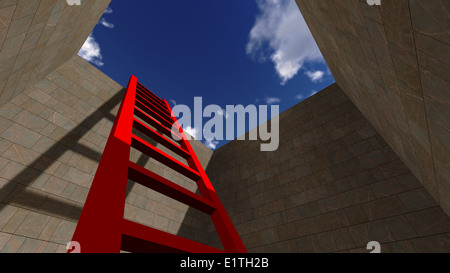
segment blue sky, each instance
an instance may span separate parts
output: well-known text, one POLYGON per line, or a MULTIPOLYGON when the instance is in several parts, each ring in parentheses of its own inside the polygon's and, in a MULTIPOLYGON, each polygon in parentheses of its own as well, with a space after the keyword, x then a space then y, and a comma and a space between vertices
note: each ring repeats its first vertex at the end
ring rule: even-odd
MULTIPOLYGON (((296 5, 294 0, 202 0, 188 1, 182 0, 160 1, 137 0, 133 1, 113 0, 81 50, 79 55, 89 61, 110 77, 125 87, 130 76, 134 74, 140 82, 159 96, 173 103, 186 105, 193 109, 194 97, 203 97, 203 105, 216 104, 224 108, 228 105, 273 104, 279 105, 280 113, 335 82, 332 77, 296 5)), ((229 141, 200 140, 215 150, 229 141)), ((194 132, 202 128, 193 128, 194 132)))

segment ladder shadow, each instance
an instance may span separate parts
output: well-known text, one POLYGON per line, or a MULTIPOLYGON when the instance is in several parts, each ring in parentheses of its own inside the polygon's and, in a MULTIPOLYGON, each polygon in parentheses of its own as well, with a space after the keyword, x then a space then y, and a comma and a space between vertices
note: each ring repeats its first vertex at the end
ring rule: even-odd
MULTIPOLYGON (((83 207, 65 202, 59 198, 52 197, 51 195, 43 192, 26 190, 28 187, 46 171, 66 152, 71 150, 95 161, 99 162, 102 154, 78 143, 80 139, 96 125, 101 119, 105 118, 114 123, 115 116, 109 112, 120 103, 125 92, 123 88, 113 96, 67 134, 59 141, 51 147, 13 178, 8 181, 0 190, 0 197, 4 197, 0 204, 9 204, 30 209, 49 214, 53 216, 58 216, 75 221, 77 221, 83 207)), ((0 211, 6 206, 0 206, 0 211)))
MULTIPOLYGON (((77 222, 80 216, 84 205, 77 203, 75 206, 72 202, 66 202, 65 199, 56 195, 39 190, 30 190, 32 183, 43 174, 49 171, 52 165, 68 151, 80 154, 98 163, 101 159, 102 153, 94 150, 78 142, 100 121, 105 118, 113 123, 115 120, 115 114, 110 113, 115 107, 121 103, 126 88, 123 88, 99 107, 59 141, 49 148, 23 170, 7 182, 0 190, 0 213, 8 204, 22 208, 31 210, 72 221, 77 222)), ((182 237, 193 238, 191 226, 183 221, 178 232, 182 237)), ((144 168, 151 158, 143 154, 139 156, 136 163, 144 168)), ((191 208, 185 214, 195 216, 201 214, 206 218, 211 219, 208 215, 191 208)), ((128 179, 126 193, 126 198, 130 194, 136 182, 128 179)), ((155 146, 159 144, 151 139, 147 139, 147 142, 155 146)), ((211 227, 205 222, 206 231, 211 227)), ((208 243, 204 240, 197 240, 203 243, 208 243)))
MULTIPOLYGON (((206 245, 219 249, 223 250, 224 249, 212 220, 211 216, 192 207, 188 207, 187 211, 185 212, 184 217, 178 230, 176 235, 187 239, 193 240, 206 245), (192 217, 198 221, 197 225, 201 226, 201 229, 195 228, 191 222, 192 220, 188 219, 186 216, 192 217)), ((213 165, 214 159, 213 154, 208 163, 203 167, 208 176, 208 169, 213 165)), ((195 194, 202 196, 202 195, 197 187, 195 194)))
MULTIPOLYGON (((78 125, 59 141, 51 147, 35 160, 0 189, 0 196, 5 198, 0 204, 0 212, 7 204, 11 204, 49 214, 53 216, 57 216, 75 221, 79 219, 83 206, 75 205, 65 202, 59 198, 52 197, 50 194, 38 191, 32 192, 26 190, 26 188, 42 175, 45 171, 67 151, 71 150, 98 162, 100 161, 102 154, 78 142, 81 138, 95 126, 101 119, 105 118, 112 122, 115 122, 115 116, 110 113, 112 109, 121 103, 125 89, 123 88, 78 125), (76 134, 76 132, 84 132, 84 134, 76 134), (42 165, 45 161, 45 166, 42 165)), ((150 159, 147 155, 142 154, 136 162, 139 165, 144 167, 150 159)), ((128 180, 126 193, 127 198, 135 184, 133 180, 128 180)), ((157 145, 157 142, 150 139, 148 142, 153 145, 157 145)))
MULTIPOLYGON (((223 247, 215 228, 213 224, 210 216, 191 207, 189 207, 186 212, 183 220, 178 230, 176 235, 184 238, 196 241, 203 244, 217 248, 223 250, 223 247), (201 223, 202 229, 198 229, 192 226, 189 220, 187 220, 186 216, 190 216, 197 220, 201 223)), ((201 195, 198 189, 195 193, 201 196, 201 195)))
MULTIPOLYGON (((136 164, 140 166, 145 168, 145 167, 149 161, 150 161, 151 157, 149 157, 143 153, 142 153, 136 162, 136 164)), ((149 138, 142 134, 141 132, 137 131, 135 134, 142 139, 144 139, 150 144, 156 147, 158 143, 152 139, 149 138)), ((128 197, 133 188, 136 183, 135 181, 129 179, 127 183, 126 196, 127 197, 128 197)), ((162 132, 157 131, 160 133, 162 132)))

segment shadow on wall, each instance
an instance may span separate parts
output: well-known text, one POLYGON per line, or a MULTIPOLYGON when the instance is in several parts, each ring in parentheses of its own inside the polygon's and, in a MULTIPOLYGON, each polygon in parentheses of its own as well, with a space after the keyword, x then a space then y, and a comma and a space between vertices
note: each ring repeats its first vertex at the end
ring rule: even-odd
MULTIPOLYGON (((82 206, 76 206, 72 212, 72 206, 59 200, 55 199, 48 203, 49 205, 42 207, 39 206, 39 201, 46 197, 42 194, 27 192, 25 188, 38 178, 47 168, 43 167, 43 161, 46 167, 50 166, 68 150, 71 150, 98 162, 100 161, 102 155, 88 147, 78 143, 84 134, 76 133, 84 131, 89 132, 103 117, 114 123, 115 117, 109 112, 115 107, 120 104, 125 90, 123 89, 107 101, 70 132, 66 136, 62 138, 60 142, 50 148, 11 180, 22 185, 19 194, 16 189, 15 196, 13 200, 6 199, 6 203, 11 203, 24 205, 28 207, 32 207, 55 216, 68 217, 72 220, 77 221, 82 210, 82 206)), ((8 182, 0 191, 0 196, 6 196, 10 191, 14 183, 8 182)), ((136 163, 144 167, 150 158, 142 154, 136 163)), ((136 182, 129 180, 127 184, 127 197, 136 182)), ((149 141, 153 146, 158 143, 149 141)))
MULTIPOLYGON (((223 246, 220 241, 220 239, 213 224, 212 220, 210 216, 194 208, 189 207, 185 214, 185 217, 176 235, 185 238, 223 250, 223 246), (192 217, 203 222, 203 230, 197 230, 189 225, 187 216, 192 217)), ((195 190, 197 195, 201 196, 200 190, 195 190)))
MULTIPOLYGON (((87 157, 96 162, 100 161, 102 154, 80 143, 81 138, 94 128, 96 124, 104 118, 113 123, 116 117, 110 112, 121 103, 125 89, 123 88, 108 100, 66 135, 57 143, 42 153, 42 155, 31 163, 22 171, 14 177, 9 180, 0 190, 0 196, 5 197, 3 203, 14 205, 25 208, 39 211, 50 215, 67 219, 76 222, 79 218, 83 209, 82 205, 75 205, 67 203, 62 199, 55 198, 43 193, 27 190, 28 187, 69 150, 87 157), (47 202, 43 202, 45 198, 47 202)), ((141 166, 146 166, 151 158, 142 153, 135 163, 141 166)), ((142 136, 139 131, 135 130, 132 132, 156 147, 158 143, 150 138, 142 136)), ((128 179, 126 193, 127 198, 137 182, 128 179)), ((189 230, 187 237, 193 233, 191 227, 182 228, 186 223, 181 223, 181 229, 185 230, 189 230)), ((198 212, 187 212, 195 218, 198 212)), ((0 206, 0 211, 5 207, 0 206)))
POLYGON ((125 89, 123 89, 112 97, 65 136, 56 144, 50 148, 34 161, 24 170, 9 181, 0 191, 0 196, 6 196, 14 185, 13 181, 22 185, 19 193, 15 190, 14 199, 9 201, 6 197, 6 203, 22 205, 28 207, 39 209, 44 212, 57 216, 68 217, 73 220, 77 221, 81 212, 82 208, 78 206, 74 208, 70 205, 59 200, 55 199, 50 202, 44 207, 38 207, 41 199, 46 198, 44 195, 28 192, 25 187, 29 185, 34 181, 50 166, 68 150, 72 150, 95 161, 99 162, 102 155, 88 147, 78 143, 82 136, 90 130, 103 118, 109 119, 113 123, 116 117, 109 112, 121 102, 125 89), (80 133, 87 128, 84 134, 80 133))

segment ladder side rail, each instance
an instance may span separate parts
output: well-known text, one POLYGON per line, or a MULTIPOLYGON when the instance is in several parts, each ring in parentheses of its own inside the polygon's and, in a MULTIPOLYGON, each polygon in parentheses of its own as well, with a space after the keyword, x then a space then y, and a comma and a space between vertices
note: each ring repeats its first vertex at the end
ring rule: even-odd
POLYGON ((126 91, 110 134, 89 192, 72 239, 80 244, 80 249, 82 253, 119 253, 121 248, 122 228, 126 198, 126 191, 128 172, 128 165, 131 146, 131 140, 135 102, 137 80, 135 76, 131 76, 126 91))
POLYGON ((175 128, 179 128, 180 133, 182 137, 181 146, 190 153, 191 157, 188 161, 189 166, 200 174, 200 178, 197 182, 199 190, 202 196, 210 200, 215 205, 216 211, 211 216, 214 225, 224 248, 225 252, 244 253, 248 253, 241 239, 229 217, 218 196, 195 153, 184 133, 176 118, 173 114, 171 107, 165 99, 164 101, 171 114, 175 128))

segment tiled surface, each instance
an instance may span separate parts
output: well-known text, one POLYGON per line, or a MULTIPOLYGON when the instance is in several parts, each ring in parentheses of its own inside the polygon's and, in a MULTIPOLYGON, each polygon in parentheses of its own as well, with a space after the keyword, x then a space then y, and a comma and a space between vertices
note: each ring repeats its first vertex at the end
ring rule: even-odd
POLYGON ((111 0, 82 0, 82 6, 69 6, 65 0, 5 0, 0 2, 0 105, 3 105, 64 63, 77 53, 111 0))
POLYGON ((0 119, 3 125, 0 140, 0 239, 0 252, 65 252, 65 245, 71 238, 86 197, 112 124, 112 119, 120 101, 124 89, 77 55, 37 83, 30 87, 0 108, 0 119), (80 77, 91 84, 91 89, 85 89, 75 82, 80 77), (55 90, 64 90, 65 100, 61 99, 55 90), (73 105, 85 105, 81 109, 73 105))
MULTIPOLYGON (((450 252, 450 221, 443 211, 450 208, 448 98, 449 82, 448 33, 442 30, 448 26, 448 1, 383 1, 383 7, 369 7, 363 0, 329 1, 297 0, 299 5, 334 76, 349 98, 335 85, 281 114, 280 150, 270 153, 260 153, 258 142, 233 141, 214 153, 196 140, 192 144, 250 252, 365 252, 367 241, 378 240, 384 252, 450 252)), ((109 1, 86 1, 83 7, 70 7, 57 0, 9 0, 0 2, 0 142, 0 252, 65 252, 65 245, 71 238, 94 175, 121 98, 122 87, 77 56, 73 57, 109 1)), ((125 218, 188 238, 220 247, 209 217, 134 183, 129 180, 125 218)), ((191 191, 197 191, 195 183, 142 156, 134 150, 130 158, 191 191)))
MULTIPOLYGON (((66 252, 65 246, 71 239, 84 203, 86 199, 116 113, 123 95, 123 88, 87 62, 76 56, 0 108, 1 130, 0 138, 0 252, 66 252)), ((194 240, 206 242, 210 235, 204 227, 208 225, 209 217, 196 211, 188 211, 188 207, 129 180, 125 218, 194 240)), ((132 151, 131 159, 178 184, 196 192, 196 184, 156 162, 143 157, 136 151, 132 151)), ((196 151, 201 162, 206 167, 213 152, 197 140, 190 143, 196 151)), ((176 155, 157 145, 161 149, 175 157, 176 155)))
POLYGON ((250 252, 368 252, 366 248, 368 241, 380 241, 383 252, 450 252, 450 220, 436 202, 338 86, 334 84, 309 99, 280 114, 280 146, 276 152, 261 152, 259 141, 233 141, 215 151, 208 167, 207 172, 244 243, 250 252))
POLYGON ((428 1, 424 0, 383 0, 381 6, 369 6, 365 0, 296 0, 298 5, 336 81, 374 127, 446 212, 450 216, 450 147, 449 143, 450 135, 450 59, 450 36, 449 32, 450 20, 450 2, 445 0, 428 1))

